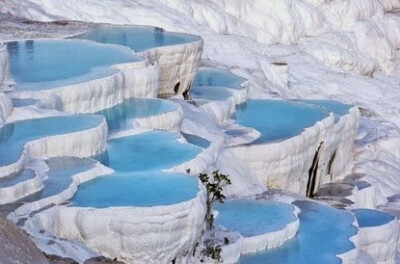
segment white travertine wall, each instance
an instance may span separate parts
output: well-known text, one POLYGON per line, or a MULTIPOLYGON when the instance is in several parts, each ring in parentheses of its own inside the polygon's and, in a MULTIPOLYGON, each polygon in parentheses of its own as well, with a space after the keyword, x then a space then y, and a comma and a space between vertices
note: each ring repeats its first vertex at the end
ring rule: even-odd
POLYGON ((371 227, 363 227, 359 229, 360 243, 360 249, 368 253, 376 264, 395 264, 396 262, 397 247, 399 242, 400 234, 400 228, 398 220, 396 218, 388 223, 383 225, 371 227))
POLYGON ((11 114, 12 110, 13 112, 13 107, 11 99, 5 94, 0 92, 0 127, 3 126, 7 119, 11 114))
POLYGON ((318 147, 321 146, 319 158, 317 179, 316 180, 316 185, 313 191, 317 191, 319 184, 330 182, 342 179, 351 172, 353 165, 352 150, 357 131, 360 114, 357 106, 349 109, 349 113, 341 117, 338 122, 334 122, 333 113, 327 118, 318 122, 313 126, 306 129, 299 135, 279 142, 266 144, 254 144, 238 146, 232 148, 233 152, 241 159, 245 161, 256 174, 259 180, 264 183, 267 187, 279 188, 303 194, 306 194, 307 184, 309 176, 308 174, 318 147))
POLYGON ((160 86, 158 92, 159 95, 164 95, 164 96, 187 93, 191 86, 197 70, 201 57, 203 49, 203 41, 199 36, 196 41, 177 45, 167 46, 150 49, 136 54, 146 57, 151 62, 157 61, 161 68, 160 86))
POLYGON ((254 144, 232 147, 232 151, 237 157, 246 162, 256 175, 258 179, 268 187, 284 189, 298 193, 305 194, 307 189, 307 184, 309 176, 308 172, 312 164, 315 154, 322 141, 324 141, 325 130, 331 130, 334 123, 334 118, 332 114, 329 117, 317 122, 314 126, 307 128, 299 135, 279 142, 266 144, 254 144))
POLYGON ((11 174, 24 168, 24 165, 28 163, 31 158, 40 158, 42 159, 60 156, 88 157, 93 156, 102 152, 106 149, 107 143, 107 134, 108 136, 107 123, 103 117, 101 123, 97 126, 89 129, 83 130, 77 132, 45 137, 32 141, 26 143, 20 156, 19 160, 14 163, 4 166, 0 166, 0 178, 11 174))
POLYGON ((174 259, 176 263, 192 263, 193 253, 205 227, 204 217, 206 212, 205 199, 205 190, 199 181, 199 191, 195 198, 185 202, 166 206, 142 207, 113 207, 101 209, 77 207, 70 207, 56 206, 37 214, 26 221, 25 228, 34 230, 43 229, 48 231, 52 234, 63 238, 80 240, 97 252, 105 256, 130 263, 171 263, 174 259))
POLYGON ((0 43, 0 88, 2 82, 7 81, 11 78, 10 71, 9 55, 6 47, 4 44, 0 43))
POLYGON ((180 105, 177 105, 177 109, 173 111, 147 117, 134 119, 133 124, 134 122, 134 127, 138 127, 147 129, 164 130, 171 131, 180 132, 181 128, 181 125, 183 117, 183 111, 180 105))
MULTIPOLYGON (((71 199, 76 192, 79 185, 85 182, 89 181, 93 179, 107 174, 111 174, 113 170, 97 162, 94 167, 82 172, 77 174, 71 175, 72 181, 68 187, 64 190, 57 194, 38 200, 31 202, 27 202, 25 203, 7 216, 8 219, 16 222, 23 217, 26 217, 32 212, 53 204, 59 204, 71 199)), ((46 175, 48 168, 45 164, 46 169, 40 168, 36 168, 35 172, 39 177, 41 182, 46 179, 47 175, 46 175)), ((22 197, 26 197, 28 193, 24 192, 22 197)), ((12 198, 16 201, 15 194, 12 198)), ((42 159, 40 162, 45 163, 42 159)), ((4 189, 0 189, 0 193, 1 191, 4 189)), ((43 184, 40 185, 43 187, 43 184)))
POLYGON ((354 141, 357 135, 360 116, 360 113, 358 107, 352 107, 346 115, 341 116, 337 123, 335 123, 331 130, 325 130, 325 151, 322 153, 320 163, 323 169, 322 174, 321 183, 325 183, 340 180, 351 173, 353 166, 353 155, 354 141))
POLYGON ((48 90, 36 91, 14 91, 13 96, 19 98, 38 98, 38 99, 55 95, 59 98, 62 106, 61 110, 72 113, 91 113, 112 107, 126 99, 134 97, 154 97, 157 95, 160 73, 159 65, 150 63, 146 60, 118 65, 113 66, 120 71, 109 76, 80 83, 56 88, 48 90))

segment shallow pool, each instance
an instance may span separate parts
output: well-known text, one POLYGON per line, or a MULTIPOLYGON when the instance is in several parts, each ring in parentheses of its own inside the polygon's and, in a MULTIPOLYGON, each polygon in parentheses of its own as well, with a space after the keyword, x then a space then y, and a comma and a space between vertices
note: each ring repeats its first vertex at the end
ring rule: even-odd
POLYGON ((317 122, 329 116, 329 112, 326 111, 319 107, 311 106, 305 104, 281 100, 248 100, 247 102, 237 106, 234 116, 237 123, 243 126, 254 128, 260 132, 261 136, 254 142, 251 144, 257 144, 268 143, 289 138, 300 134, 304 129, 312 126, 317 122))
POLYGON ((293 101, 321 107, 326 110, 334 113, 336 121, 338 121, 339 120, 341 116, 348 114, 350 109, 354 106, 353 105, 345 104, 339 101, 331 100, 315 100, 300 99, 296 100, 293 100, 293 101))
POLYGON ((197 72, 191 89, 202 86, 209 86, 224 87, 236 89, 242 89, 241 84, 246 80, 233 74, 228 70, 217 69, 209 68, 200 68, 197 72))
POLYGON ((0 166, 4 166, 16 162, 20 157, 25 143, 44 137, 76 132, 95 127, 101 124, 103 117, 96 115, 71 115, 69 116, 61 116, 33 119, 6 124, 6 125, 0 128, 0 166))
POLYGON ((354 216, 348 212, 312 202, 304 201, 294 202, 302 210, 299 214, 300 225, 298 233, 296 237, 288 241, 281 246, 274 249, 248 254, 242 256, 239 263, 244 264, 276 263, 283 264, 340 264, 341 260, 336 255, 344 253, 355 248, 353 243, 349 241, 350 237, 357 233, 357 228, 353 226, 354 216))
POLYGON ((52 158, 46 161, 47 165, 49 166, 48 179, 44 181, 44 187, 39 193, 35 194, 36 199, 40 199, 52 196, 58 194, 63 191, 67 189, 72 182, 72 177, 73 175, 87 171, 95 167, 95 161, 90 159, 83 159, 72 157, 58 157, 56 158, 52 158))
POLYGON ((190 92, 190 96, 194 99, 200 99, 214 101, 225 101, 232 97, 232 93, 227 88, 221 87, 199 86, 195 86, 191 88, 190 92))
POLYGON ((128 206, 145 207, 163 205, 169 205, 187 201, 195 197, 198 191, 198 183, 197 178, 184 174, 173 173, 173 174, 150 171, 151 172, 129 173, 116 173, 98 178, 81 185, 72 200, 72 205, 80 207, 89 207, 102 208, 120 206, 128 206))
POLYGON ((3 188, 12 186, 22 182, 33 178, 36 176, 34 172, 33 171, 29 169, 25 169, 25 170, 10 174, 10 175, 6 177, 0 178, 0 188, 3 188))
POLYGON ((154 27, 126 26, 102 26, 90 30, 80 35, 74 37, 74 38, 91 40, 101 43, 106 43, 123 45, 128 47, 135 51, 139 52, 158 47, 174 45, 197 41, 200 37, 192 35, 168 32, 167 32, 160 28, 154 27))
POLYGON ((115 131, 127 129, 132 128, 134 118, 140 118, 152 116, 161 114, 173 111, 177 109, 177 105, 169 101, 165 100, 153 99, 136 98, 132 99, 126 100, 122 103, 108 109, 99 112, 97 113, 103 115, 106 119, 109 131, 113 132, 115 131))
POLYGON ((204 148, 208 148, 210 146, 210 142, 209 141, 205 139, 194 135, 182 133, 183 137, 188 141, 188 143, 204 148))
POLYGON ((43 90, 77 83, 107 76, 117 71, 109 67, 115 64, 143 60, 143 58, 136 56, 130 50, 126 48, 108 45, 101 45, 94 42, 75 40, 28 40, 24 41, 7 42, 7 48, 10 55, 11 74, 16 83, 17 89, 30 90, 43 90))
POLYGON ((188 161, 196 157, 203 149, 199 147, 191 144, 176 142, 179 138, 179 134, 170 132, 154 131, 134 135, 112 139, 108 141, 108 166, 117 171, 143 171, 167 169, 188 161))
POLYGON ((219 213, 215 220, 215 224, 223 226, 233 231, 239 232, 242 236, 247 237, 255 236, 283 229, 290 223, 296 220, 294 213, 294 207, 291 205, 278 202, 274 202, 262 200, 231 200, 233 201, 228 201, 223 204, 216 204, 214 207, 219 213))
POLYGON ((395 217, 387 213, 375 210, 367 209, 355 209, 357 210, 353 210, 353 212, 356 217, 360 227, 362 228, 365 227, 371 227, 383 225, 388 223, 394 220, 396 218, 395 217))

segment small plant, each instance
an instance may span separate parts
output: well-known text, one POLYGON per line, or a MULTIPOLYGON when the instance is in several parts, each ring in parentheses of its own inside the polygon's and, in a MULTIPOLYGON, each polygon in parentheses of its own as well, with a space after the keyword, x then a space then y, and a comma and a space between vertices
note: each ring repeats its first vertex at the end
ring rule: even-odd
POLYGON ((215 260, 216 262, 217 263, 221 261, 222 261, 221 254, 222 249, 220 245, 215 246, 214 243, 213 238, 211 239, 207 239, 205 242, 205 247, 203 250, 203 254, 215 260))
MULTIPOLYGON (((206 224, 206 229, 210 231, 211 236, 204 241, 204 245, 205 247, 202 252, 204 256, 214 259, 217 263, 222 261, 221 255, 222 249, 220 245, 215 245, 215 232, 211 231, 214 229, 214 216, 212 212, 212 207, 215 202, 224 203, 225 196, 223 193, 223 187, 231 184, 231 180, 230 180, 228 175, 223 174, 217 170, 211 173, 211 175, 202 173, 198 175, 200 180, 206 188, 206 214, 205 218, 206 224)), ((229 243, 229 239, 225 238, 224 240, 225 244, 229 243)), ((188 174, 190 171, 188 169, 188 174)))
POLYGON ((224 199, 226 198, 223 193, 223 187, 231 184, 231 180, 230 180, 228 175, 222 174, 217 170, 211 173, 211 177, 207 174, 200 174, 199 177, 200 180, 206 188, 207 195, 206 206, 207 206, 206 219, 207 229, 211 231, 214 227, 213 225, 214 223, 214 216, 212 213, 212 207, 215 202, 224 203, 224 199))

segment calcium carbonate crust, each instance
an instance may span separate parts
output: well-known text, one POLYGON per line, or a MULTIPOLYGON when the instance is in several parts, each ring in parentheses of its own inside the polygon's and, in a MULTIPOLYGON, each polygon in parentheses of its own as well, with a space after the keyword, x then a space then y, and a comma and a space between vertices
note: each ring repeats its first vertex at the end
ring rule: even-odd
POLYGON ((101 122, 95 127, 83 130, 77 132, 45 137, 32 141, 26 143, 23 148, 20 158, 15 163, 0 167, 0 178, 22 170, 24 166, 28 164, 31 159, 36 158, 44 159, 54 157, 60 156, 89 157, 103 152, 107 146, 107 134, 108 136, 107 124, 104 118, 101 118, 101 122))
POLYGON ((101 209, 92 208, 56 206, 39 213, 27 220, 25 227, 26 231, 41 229, 46 230, 56 236, 68 239, 75 239, 85 243, 88 247, 105 256, 130 263, 169 263, 174 260, 178 263, 190 263, 193 259, 193 253, 204 231, 205 225, 204 219, 206 211, 205 202, 205 190, 200 181, 198 185, 199 190, 195 198, 188 201, 166 206, 140 207, 112 207, 101 209))
POLYGON ((138 118, 134 119, 133 124, 134 127, 138 127, 146 129, 163 130, 171 131, 180 132, 181 128, 181 124, 183 119, 183 111, 180 105, 173 103, 176 105, 176 109, 168 112, 150 116, 148 117, 138 118))
POLYGON ((167 46, 153 48, 142 52, 137 53, 152 62, 156 61, 160 65, 161 71, 160 82, 158 94, 162 96, 180 95, 184 95, 189 93, 191 86, 199 65, 203 49, 203 40, 198 36, 195 41, 182 44, 167 46))
POLYGON ((400 228, 398 219, 394 218, 393 220, 385 224, 377 226, 369 227, 359 227, 359 234, 360 240, 359 245, 360 249, 368 253, 373 259, 374 263, 381 264, 396 264, 395 258, 400 235, 400 228))
POLYGON ((114 65, 113 68, 119 71, 109 76, 71 85, 59 87, 53 89, 37 91, 14 91, 12 97, 22 99, 31 98, 45 98, 54 95, 58 97, 63 111, 73 113, 94 113, 111 107, 121 102, 125 99, 136 97, 155 97, 157 94, 160 71, 159 65, 150 63, 146 60, 136 62, 114 65))
MULTIPOLYGON (((113 170, 109 168, 104 166, 97 161, 93 168, 73 175, 71 175, 72 181, 66 189, 57 194, 44 198, 31 202, 27 202, 25 203, 7 216, 8 219, 16 222, 21 218, 29 216, 30 213, 41 209, 53 204, 60 204, 68 200, 73 197, 77 190, 79 185, 83 183, 107 174, 111 174, 113 170)), ((40 184, 43 188, 43 181, 45 181, 48 176, 46 175, 46 171, 36 171, 34 172, 40 175, 40 184)), ((24 192, 22 197, 26 197, 28 193, 24 192)), ((0 193, 1 191, 4 189, 0 189, 0 193)))

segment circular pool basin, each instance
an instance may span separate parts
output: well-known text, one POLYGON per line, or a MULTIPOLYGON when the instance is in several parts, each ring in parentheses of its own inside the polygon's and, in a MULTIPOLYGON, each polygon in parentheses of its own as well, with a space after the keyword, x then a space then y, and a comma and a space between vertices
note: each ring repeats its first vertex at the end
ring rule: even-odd
POLYGON ((76 40, 28 40, 24 41, 15 41, 6 43, 10 57, 11 75, 16 83, 17 90, 44 90, 74 84, 108 76, 118 71, 109 67, 116 64, 139 61, 145 59, 135 55, 128 48, 109 45, 101 45, 95 42, 76 40))
POLYGON ((299 231, 296 237, 277 248, 250 254, 246 254, 242 256, 239 263, 244 264, 274 263, 285 264, 308 264, 313 263, 336 264, 340 264, 342 260, 336 256, 345 253, 355 248, 354 244, 348 239, 357 234, 357 229, 353 224, 355 218, 351 213, 313 202, 305 201, 300 201, 293 203, 302 210, 299 214, 300 224, 299 231))
POLYGON ((291 205, 278 202, 274 202, 262 200, 234 200, 228 201, 222 204, 216 204, 214 207, 219 213, 215 220, 215 224, 223 226, 231 230, 239 233, 244 237, 250 237, 272 232, 283 229, 291 222, 295 222, 297 218, 294 214, 294 207, 291 205))
POLYGON ((239 125, 253 128, 259 131, 261 135, 253 144, 257 144, 270 143, 276 141, 282 140, 299 135, 303 130, 314 125, 317 122, 329 116, 329 112, 319 107, 311 106, 304 104, 281 100, 248 100, 247 102, 237 106, 234 117, 239 125))
POLYGON ((202 148, 191 144, 177 142, 181 135, 170 132, 152 131, 139 134, 112 139, 108 141, 108 166, 117 171, 140 171, 159 170, 171 168, 194 158, 202 151, 202 148))
POLYGON ((94 28, 82 34, 72 37, 74 38, 92 40, 101 43, 117 44, 126 46, 137 52, 141 52, 149 49, 166 46, 177 45, 196 41, 200 39, 200 37, 188 34, 168 32, 160 28, 155 27, 127 26, 99 26, 101 27, 94 28))
POLYGON ((7 124, 0 128, 0 166, 8 165, 17 161, 20 157, 23 147, 27 142, 50 136, 72 133, 96 127, 100 125, 103 121, 103 117, 96 115, 72 115, 68 116, 59 116, 26 120, 7 124))
POLYGON ((357 210, 353 210, 353 212, 357 219, 360 228, 367 227, 372 227, 384 225, 394 220, 396 218, 395 217, 387 213, 375 210, 369 209, 355 209, 357 210))
POLYGON ((141 118, 158 115, 176 110, 178 106, 172 102, 166 100, 154 99, 135 98, 126 100, 119 104, 113 107, 101 111, 97 113, 103 115, 106 119, 109 131, 112 132, 132 128, 133 120, 137 118, 141 118))
POLYGON ((196 89, 198 87, 205 86, 224 87, 236 89, 242 89, 241 84, 246 80, 233 74, 228 70, 217 69, 211 68, 200 68, 197 72, 195 78, 193 82, 192 89, 196 89))
POLYGON ((169 205, 184 202, 194 198, 199 190, 197 178, 184 174, 180 174, 176 173, 172 174, 152 171, 136 173, 116 173, 106 176, 100 177, 80 185, 77 192, 72 200, 72 206, 101 208, 125 206, 140 207, 147 207, 165 205, 169 205))

